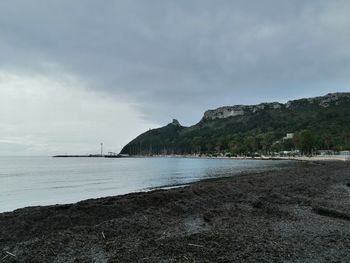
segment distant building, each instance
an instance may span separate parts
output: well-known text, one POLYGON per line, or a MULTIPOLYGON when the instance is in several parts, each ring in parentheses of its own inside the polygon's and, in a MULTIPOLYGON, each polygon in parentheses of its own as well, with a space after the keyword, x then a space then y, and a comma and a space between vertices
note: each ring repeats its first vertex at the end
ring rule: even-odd
POLYGON ((274 153, 280 156, 293 156, 300 155, 300 151, 298 150, 294 150, 290 151, 281 151, 278 153, 274 153))
POLYGON ((331 155, 335 155, 336 152, 332 150, 319 150, 318 149, 317 154, 323 156, 331 155))
POLYGON ((295 138, 294 137, 294 133, 287 133, 285 137, 284 136, 283 140, 287 140, 295 138))
POLYGON ((323 156, 328 156, 332 155, 331 156, 335 155, 346 156, 350 156, 350 150, 343 151, 339 151, 338 153, 338 151, 330 150, 321 150, 317 151, 317 154, 323 156))

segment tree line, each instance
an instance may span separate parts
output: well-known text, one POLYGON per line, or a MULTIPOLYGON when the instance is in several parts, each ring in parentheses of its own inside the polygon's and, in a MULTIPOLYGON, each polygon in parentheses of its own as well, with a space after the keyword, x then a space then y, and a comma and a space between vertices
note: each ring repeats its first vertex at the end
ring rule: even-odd
POLYGON ((320 150, 341 151, 350 149, 350 130, 337 135, 321 134, 311 130, 306 129, 293 134, 293 138, 287 139, 280 135, 271 132, 242 136, 244 135, 235 134, 221 137, 209 136, 205 138, 199 136, 180 138, 175 138, 168 140, 149 140, 139 141, 129 144, 125 151, 133 155, 155 155, 162 154, 166 155, 173 154, 217 154, 222 153, 234 156, 241 155, 249 156, 258 155, 270 155, 284 151, 293 152, 299 151, 301 154, 310 155, 320 150))

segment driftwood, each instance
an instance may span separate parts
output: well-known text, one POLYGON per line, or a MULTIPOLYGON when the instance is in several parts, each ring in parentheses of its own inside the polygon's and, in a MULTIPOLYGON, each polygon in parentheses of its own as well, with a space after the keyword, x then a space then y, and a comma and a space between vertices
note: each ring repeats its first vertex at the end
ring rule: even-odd
POLYGON ((340 211, 335 210, 324 207, 313 207, 313 211, 318 214, 322 216, 324 216, 341 219, 345 220, 350 221, 350 216, 347 214, 340 211))
POLYGON ((16 257, 16 255, 8 251, 5 251, 6 255, 0 260, 2 261, 9 257, 9 256, 16 257))
POLYGON ((190 243, 187 245, 191 246, 204 248, 204 246, 202 245, 194 244, 190 243))
POLYGON ((9 256, 16 257, 16 255, 8 251, 5 251, 5 254, 6 252, 9 256))

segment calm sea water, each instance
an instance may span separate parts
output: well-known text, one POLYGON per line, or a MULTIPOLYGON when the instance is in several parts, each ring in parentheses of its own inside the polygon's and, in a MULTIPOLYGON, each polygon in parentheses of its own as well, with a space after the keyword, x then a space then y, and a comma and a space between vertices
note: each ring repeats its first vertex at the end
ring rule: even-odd
POLYGON ((227 159, 202 159, 180 158, 127 158, 117 159, 95 158, 62 158, 40 157, 0 157, 0 212, 11 211, 15 209, 30 206, 59 204, 76 202, 85 199, 124 194, 139 191, 146 191, 156 188, 183 185, 203 179, 234 175, 242 172, 257 171, 281 168, 295 164, 290 161, 231 160, 227 159))

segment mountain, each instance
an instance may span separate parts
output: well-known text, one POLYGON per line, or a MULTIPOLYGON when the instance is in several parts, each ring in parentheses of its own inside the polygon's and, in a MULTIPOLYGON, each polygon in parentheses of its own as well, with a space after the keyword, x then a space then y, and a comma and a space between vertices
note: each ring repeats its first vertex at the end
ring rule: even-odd
POLYGON ((263 103, 256 105, 244 105, 228 106, 206 111, 199 123, 189 127, 184 127, 176 120, 162 128, 150 130, 142 134, 130 142, 122 149, 121 153, 133 155, 138 154, 144 155, 155 154, 191 154, 196 153, 211 154, 227 152, 234 154, 250 154, 258 152, 263 153, 274 151, 300 149, 308 152, 313 150, 326 149, 341 150, 350 149, 350 93, 332 93, 324 96, 290 101, 284 104, 276 102, 270 103, 263 103))

